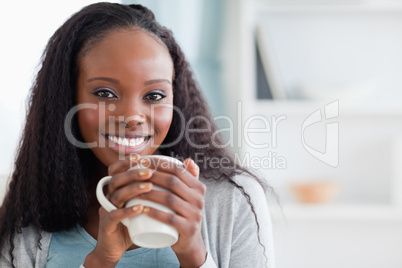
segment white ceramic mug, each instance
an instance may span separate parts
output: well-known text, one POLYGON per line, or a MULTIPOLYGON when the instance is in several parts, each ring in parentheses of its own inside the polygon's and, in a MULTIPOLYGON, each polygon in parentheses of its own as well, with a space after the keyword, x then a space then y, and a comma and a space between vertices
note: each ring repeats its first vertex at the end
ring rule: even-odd
MULTIPOLYGON (((178 238, 178 234, 177 230, 170 226, 154 219, 144 214, 140 214, 131 218, 127 218, 121 221, 127 228, 132 242, 138 246, 146 248, 159 248, 171 246, 177 242, 178 238)), ((99 181, 96 191, 97 198, 101 205, 109 212, 113 210, 117 209, 105 196, 103 192, 103 187, 110 182, 112 176, 106 176, 99 181)), ((139 204, 143 204, 143 206, 151 207, 167 213, 174 213, 172 210, 160 204, 151 201, 138 199, 133 198, 126 203, 126 207, 132 207, 139 204)), ((170 161, 170 163, 182 165, 184 164, 180 161, 172 157, 157 155, 149 155, 141 158, 149 158, 157 164, 161 158, 170 161)), ((169 191, 165 189, 154 185, 152 190, 163 191, 169 191)), ((140 163, 129 169, 144 168, 140 163)))

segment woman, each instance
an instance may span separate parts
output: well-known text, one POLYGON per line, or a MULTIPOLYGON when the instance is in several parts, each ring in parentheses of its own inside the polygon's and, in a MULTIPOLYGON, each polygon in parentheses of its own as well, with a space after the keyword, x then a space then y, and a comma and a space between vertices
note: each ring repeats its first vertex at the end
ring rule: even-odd
POLYGON ((42 65, 33 87, 27 119, 8 193, 0 210, 0 228, 1 266, 28 267, 88 267, 197 267, 260 267, 273 265, 271 225, 262 182, 238 165, 222 147, 217 135, 212 135, 216 130, 206 105, 182 52, 169 30, 159 25, 150 11, 139 5, 126 6, 108 3, 100 3, 86 7, 74 15, 56 31, 46 47, 42 65), (177 228, 180 240, 171 247, 151 250, 138 247, 132 243, 121 220, 142 213, 177 228), (141 161, 141 156, 159 154, 184 159, 185 173, 174 167, 126 171, 129 167, 141 161), (107 213, 98 203, 94 194, 98 180, 107 175, 114 176, 107 190, 108 199, 119 209, 107 213), (140 206, 125 209, 124 204, 133 197, 155 201, 171 208, 176 214, 165 213, 151 208, 140 206), (153 184, 168 188, 172 193, 152 191, 153 184), (224 164, 216 165, 217 160, 224 164))

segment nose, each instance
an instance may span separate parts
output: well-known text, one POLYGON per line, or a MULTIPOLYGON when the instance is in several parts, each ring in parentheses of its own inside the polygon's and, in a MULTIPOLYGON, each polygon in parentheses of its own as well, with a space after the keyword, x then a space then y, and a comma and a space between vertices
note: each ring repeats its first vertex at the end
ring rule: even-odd
POLYGON ((118 117, 117 115, 116 122, 120 127, 124 126, 126 128, 133 128, 139 125, 146 123, 146 116, 142 109, 140 104, 135 104, 131 102, 132 103, 129 103, 125 109, 122 109, 121 114, 120 112, 118 117))

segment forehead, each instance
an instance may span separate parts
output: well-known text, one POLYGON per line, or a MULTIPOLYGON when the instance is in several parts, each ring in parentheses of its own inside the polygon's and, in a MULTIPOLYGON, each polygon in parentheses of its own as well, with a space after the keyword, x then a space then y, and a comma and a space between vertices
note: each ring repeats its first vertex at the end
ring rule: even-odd
POLYGON ((103 37, 101 41, 88 50, 81 59, 79 69, 86 74, 91 73, 113 72, 117 74, 123 71, 149 71, 158 72, 162 75, 168 75, 171 79, 173 75, 173 63, 168 50, 161 40, 154 36, 141 30, 134 29, 132 30, 118 30, 112 31, 103 37))

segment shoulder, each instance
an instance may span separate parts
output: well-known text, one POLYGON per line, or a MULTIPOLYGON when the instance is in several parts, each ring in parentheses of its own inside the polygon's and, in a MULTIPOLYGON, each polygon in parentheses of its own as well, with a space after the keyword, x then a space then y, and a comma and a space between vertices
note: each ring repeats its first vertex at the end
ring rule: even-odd
MULTIPOLYGON (((31 267, 39 265, 39 267, 43 267, 39 264, 45 264, 50 243, 51 237, 51 233, 39 230, 32 226, 21 228, 21 232, 15 232, 13 242, 14 244, 13 255, 15 259, 16 266, 27 267, 31 267)), ((6 244, 1 253, 0 264, 6 266, 11 260, 9 254, 10 245, 6 244)))
POLYGON ((237 225, 247 225, 247 222, 251 222, 251 224, 261 221, 270 225, 270 216, 266 194, 264 189, 258 181, 253 177, 247 174, 241 174, 233 177, 231 182, 228 180, 221 180, 217 181, 212 179, 202 179, 202 182, 206 185, 205 206, 205 213, 209 220, 213 220, 226 221, 234 226, 237 225))
POLYGON ((241 174, 235 176, 232 178, 233 182, 226 180, 221 180, 217 181, 212 179, 207 179, 203 178, 199 179, 205 184, 206 188, 206 203, 210 200, 219 201, 221 205, 224 203, 233 204, 233 201, 236 201, 237 205, 243 205, 252 203, 266 203, 266 194, 264 189, 260 183, 253 177, 247 174, 241 174))
POLYGON ((47 241, 47 239, 51 234, 47 232, 40 230, 37 228, 30 225, 26 227, 22 228, 20 233, 16 232, 14 239, 14 243, 17 244, 23 244, 29 247, 31 247, 38 246, 38 244, 39 240, 42 245, 44 241, 47 241))

